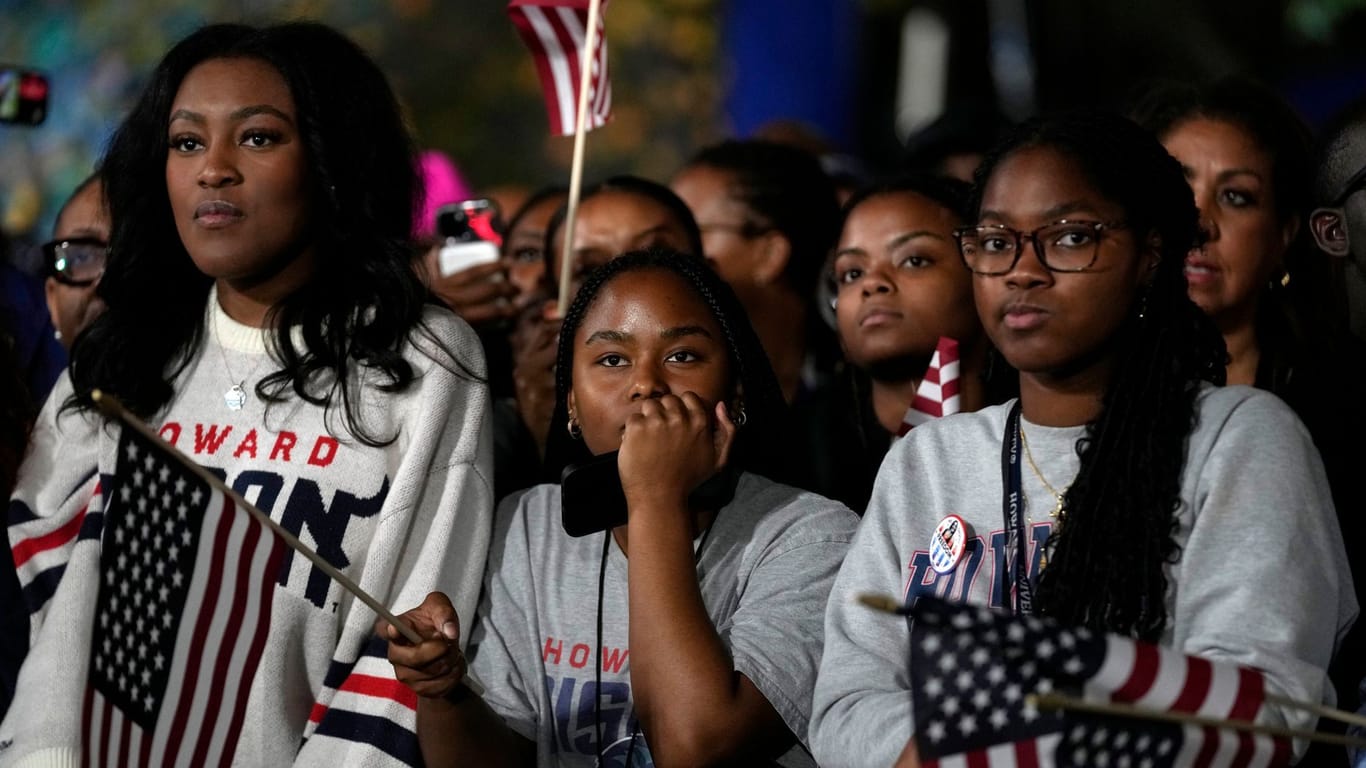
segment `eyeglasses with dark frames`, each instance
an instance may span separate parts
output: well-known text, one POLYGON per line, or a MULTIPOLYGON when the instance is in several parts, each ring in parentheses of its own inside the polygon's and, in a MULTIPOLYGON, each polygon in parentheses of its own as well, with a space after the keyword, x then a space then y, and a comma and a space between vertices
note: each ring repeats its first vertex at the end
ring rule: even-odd
POLYGON ((1366 186, 1366 167, 1365 165, 1350 177, 1344 185, 1342 191, 1333 200, 1328 207, 1341 208, 1354 193, 1366 186))
POLYGON ((1063 219, 1043 226, 1026 233, 1009 227, 996 225, 968 226, 955 229, 953 233, 964 263, 973 273, 985 276, 999 276, 1009 273, 1019 261, 1023 240, 1031 241, 1036 255, 1046 268, 1054 272, 1081 272, 1092 268, 1098 256, 1100 243, 1106 232, 1127 228, 1126 223, 1063 219))
POLYGON ((104 272, 108 250, 108 244, 97 238, 84 237, 61 240, 56 240, 43 244, 41 248, 48 273, 59 282, 74 287, 86 287, 97 283, 104 272))

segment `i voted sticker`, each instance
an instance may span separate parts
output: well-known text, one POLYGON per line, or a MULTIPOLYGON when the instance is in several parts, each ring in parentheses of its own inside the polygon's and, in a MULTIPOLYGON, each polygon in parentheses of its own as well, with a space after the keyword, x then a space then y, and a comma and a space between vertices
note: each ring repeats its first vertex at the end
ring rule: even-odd
POLYGON ((937 573, 944 574, 951 572, 957 566, 966 548, 967 534, 967 525, 960 516, 951 514, 939 522, 932 537, 929 554, 931 566, 937 573))

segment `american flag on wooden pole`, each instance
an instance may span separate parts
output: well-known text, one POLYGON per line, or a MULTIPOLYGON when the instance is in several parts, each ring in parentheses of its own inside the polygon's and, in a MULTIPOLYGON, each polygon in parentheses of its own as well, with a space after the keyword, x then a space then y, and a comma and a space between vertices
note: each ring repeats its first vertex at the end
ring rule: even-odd
POLYGON ((897 437, 905 435, 914 427, 939 417, 955 414, 960 411, 960 366, 958 341, 948 337, 940 337, 926 373, 917 390, 911 405, 904 416, 897 437))
POLYGON ((237 508, 233 500, 190 471, 160 440, 154 442, 133 428, 122 429, 115 485, 107 506, 88 684, 84 705, 84 766, 231 765, 249 692, 268 634, 274 585, 286 543, 254 515, 237 508))
POLYGON ((352 580, 204 468, 192 462, 109 396, 95 390, 90 396, 102 413, 122 424, 114 481, 107 496, 87 688, 83 705, 83 766, 231 765, 253 678, 269 632, 273 592, 285 547, 297 551, 414 643, 422 642, 416 632, 352 580))
POLYGON ((533 56, 545 99, 552 132, 565 137, 575 133, 581 74, 581 54, 590 36, 593 40, 585 130, 603 126, 610 118, 612 100, 602 13, 597 14, 594 34, 588 34, 590 0, 512 0, 506 10, 533 56))
POLYGON ((1035 616, 1016 617, 983 607, 958 605, 922 596, 911 606, 911 683, 917 748, 923 768, 998 768, 1002 766, 1108 766, 1112 768, 1158 768, 1166 766, 1281 766, 1292 756, 1287 738, 1232 728, 1251 725, 1268 699, 1261 671, 1211 661, 1115 635, 1062 627, 1053 621, 1035 616), (1035 705, 1033 696, 1059 694, 1104 706, 1124 705, 1142 711, 1188 715, 1219 723, 1219 727, 1073 711, 1049 711, 1035 705))

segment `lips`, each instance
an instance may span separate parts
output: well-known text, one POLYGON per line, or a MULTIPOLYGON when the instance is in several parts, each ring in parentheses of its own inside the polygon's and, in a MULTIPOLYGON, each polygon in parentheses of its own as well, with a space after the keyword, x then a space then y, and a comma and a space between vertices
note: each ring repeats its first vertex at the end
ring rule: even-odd
POLYGON ((1184 264, 1184 273, 1189 285, 1202 285, 1210 283, 1218 279, 1221 274, 1221 269, 1213 262, 1199 255, 1192 254, 1187 257, 1184 264))
POLYGON ((1005 326, 1010 330, 1023 331, 1030 330, 1040 327, 1047 319, 1049 312, 1045 309, 1036 305, 1017 302, 1009 305, 1002 311, 1002 319, 1005 326))
POLYGON ((201 203, 195 208, 193 216, 195 222, 204 228, 215 229, 229 226, 243 219, 245 215, 238 207, 225 201, 208 201, 201 203))
POLYGON ((858 315, 858 328, 874 328, 889 325, 901 320, 904 316, 901 312, 885 307, 874 306, 865 309, 858 315))

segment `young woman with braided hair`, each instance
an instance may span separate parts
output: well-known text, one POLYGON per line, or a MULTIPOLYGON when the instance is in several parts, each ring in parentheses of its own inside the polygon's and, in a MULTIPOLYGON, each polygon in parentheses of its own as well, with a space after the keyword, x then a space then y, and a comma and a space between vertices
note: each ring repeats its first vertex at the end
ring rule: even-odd
POLYGON ((837 503, 763 477, 782 472, 784 404, 772 370, 734 294, 699 256, 654 249, 621 255, 589 275, 566 315, 558 349, 556 426, 546 452, 554 470, 616 450, 627 522, 577 538, 568 535, 570 485, 542 485, 505 501, 499 510, 481 610, 470 636, 472 676, 486 688, 479 696, 462 684, 465 667, 458 640, 465 631, 441 594, 402 616, 428 640, 414 646, 388 631, 395 674, 418 694, 419 737, 427 765, 607 766, 812 764, 804 749, 826 597, 856 523, 854 514, 837 503), (717 478, 730 478, 725 491, 715 493, 717 478))
MULTIPOLYGON (((983 164, 975 188, 975 223, 956 232, 973 284, 978 314, 995 347, 1020 373, 1019 400, 922 425, 895 446, 882 466, 864 522, 836 582, 827 611, 825 649, 814 702, 812 746, 821 764, 891 764, 912 738, 906 627, 852 603, 861 592, 932 594, 1060 620, 1262 669, 1274 692, 1305 701, 1333 700, 1324 669, 1357 608, 1323 470, 1307 431, 1281 401, 1251 387, 1212 387, 1223 380, 1225 354, 1218 331, 1187 297, 1182 263, 1197 234, 1197 214, 1180 167, 1154 138, 1124 118, 1088 112, 1025 123, 983 164), (927 549, 940 519, 960 515, 968 530, 965 552, 950 568, 932 569, 927 549), (1010 516, 1003 495, 1022 493, 1023 509, 1010 516), (1008 472, 1007 450, 1024 457, 1008 472)), ((1292 727, 1310 726, 1301 712, 1277 712, 1292 727)))

